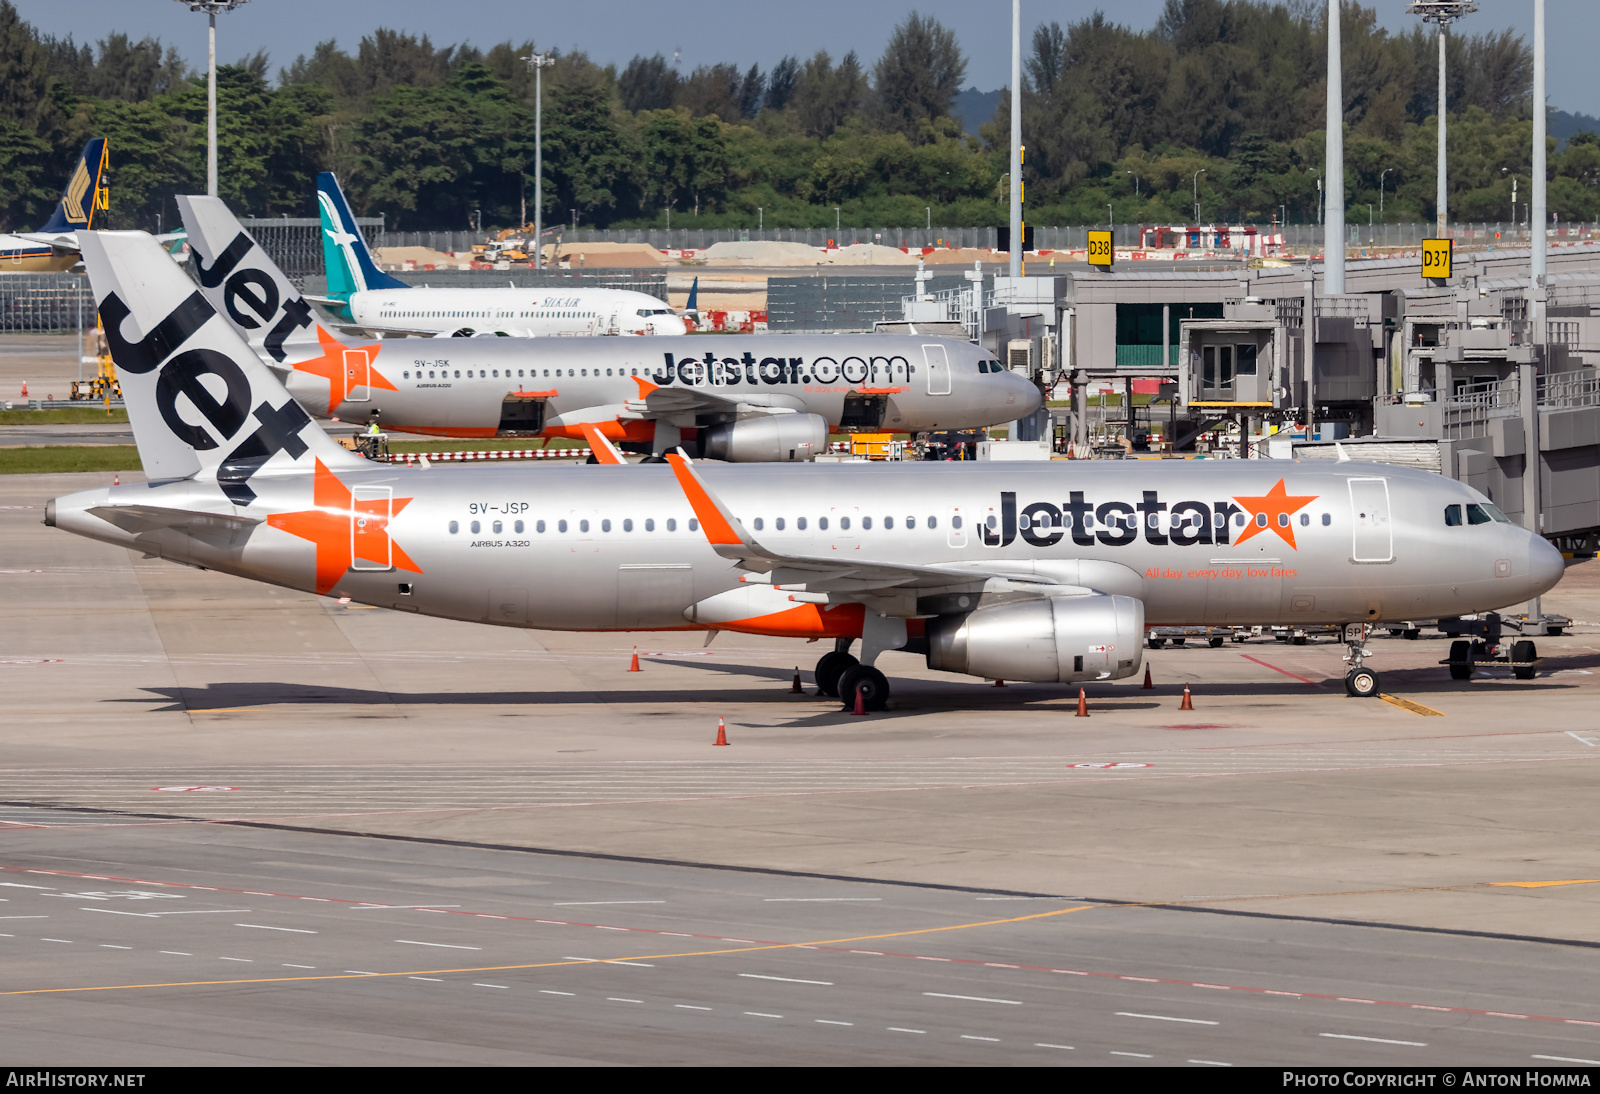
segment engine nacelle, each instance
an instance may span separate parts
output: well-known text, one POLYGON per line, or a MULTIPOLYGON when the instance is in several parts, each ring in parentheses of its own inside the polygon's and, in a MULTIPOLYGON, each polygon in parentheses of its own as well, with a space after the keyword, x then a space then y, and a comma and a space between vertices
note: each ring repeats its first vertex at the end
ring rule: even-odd
POLYGON ((1144 632, 1144 608, 1141 600, 1119 594, 1030 600, 980 609, 967 614, 940 617, 927 623, 928 667, 993 679, 1060 683, 1123 678, 1136 674, 1141 664, 1144 632))
POLYGON ((796 413, 762 416, 714 426, 703 431, 702 450, 708 458, 734 462, 776 462, 805 461, 826 451, 829 424, 823 417, 813 414, 796 413))

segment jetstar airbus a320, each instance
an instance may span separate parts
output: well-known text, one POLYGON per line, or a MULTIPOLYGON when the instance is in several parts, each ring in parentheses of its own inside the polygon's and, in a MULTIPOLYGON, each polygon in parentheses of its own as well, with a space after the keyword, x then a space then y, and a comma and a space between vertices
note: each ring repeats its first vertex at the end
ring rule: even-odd
MULTIPOLYGON (((1479 494, 1462 484, 1417 470, 1352 462, 1253 461, 751 466, 700 464, 673 453, 667 466, 489 466, 408 470, 369 462, 335 445, 146 234, 85 232, 82 247, 149 483, 83 491, 49 502, 46 523, 95 539, 252 579, 422 614, 507 626, 579 630, 712 629, 835 641, 816 668, 819 686, 882 706, 889 684, 873 663, 886 649, 923 652, 930 667, 987 678, 1058 682, 1120 679, 1137 673, 1147 624, 1369 623, 1486 611, 1542 594, 1561 577, 1563 559, 1545 540, 1509 523, 1479 494)), ((1356 640, 1347 685, 1352 695, 1376 695, 1379 683, 1356 640)))
POLYGON ((402 431, 458 437, 537 436, 590 440, 596 432, 625 448, 658 456, 681 445, 718 459, 736 462, 804 461, 825 450, 830 427, 906 432, 975 428, 1028 417, 1041 405, 1042 395, 1029 379, 1003 369, 986 349, 955 339, 877 335, 698 335, 669 338, 573 337, 350 340, 329 333, 300 294, 217 198, 178 197, 205 296, 263 356, 312 415, 364 421, 377 414, 383 426, 402 431))

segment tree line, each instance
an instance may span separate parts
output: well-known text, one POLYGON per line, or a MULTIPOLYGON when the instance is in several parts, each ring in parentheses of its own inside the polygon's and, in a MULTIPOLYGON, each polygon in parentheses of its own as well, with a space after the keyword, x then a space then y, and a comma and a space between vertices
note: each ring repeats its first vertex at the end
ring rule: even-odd
MULTIPOLYGON (((543 71, 545 222, 592 226, 801 227, 934 224, 1001 225, 1007 217, 1009 98, 973 135, 951 114, 968 66, 953 31, 914 11, 897 26, 875 62, 853 53, 785 57, 769 70, 732 63, 700 65, 686 74, 660 54, 602 66, 580 51, 551 51, 555 64, 543 71)), ((1132 30, 1098 13, 1077 22, 1036 26, 1027 44, 1022 104, 1030 223, 1189 222, 1199 202, 1201 220, 1316 221, 1323 164, 1326 28, 1321 0, 1169 0, 1153 28, 1132 30)), ((515 225, 533 214, 535 42, 435 47, 427 38, 379 28, 349 53, 330 40, 272 74, 264 53, 219 69, 220 194, 242 215, 312 215, 315 172, 336 170, 359 214, 385 214, 391 228, 422 230, 515 225)), ((174 223, 172 195, 204 189, 205 79, 160 42, 114 33, 92 46, 40 34, 0 0, 0 203, 6 228, 33 227, 46 215, 87 136, 111 139, 112 224, 153 228, 174 223)), ((1353 218, 1371 201, 1375 220, 1419 221, 1433 218, 1437 42, 1430 27, 1393 35, 1379 27, 1372 6, 1343 3, 1347 200, 1353 218)), ((1509 221, 1512 179, 1527 193, 1531 129, 1531 53, 1522 38, 1507 31, 1448 37, 1452 218, 1509 221)), ((1600 219, 1600 141, 1582 134, 1551 158, 1550 210, 1564 219, 1600 219)))

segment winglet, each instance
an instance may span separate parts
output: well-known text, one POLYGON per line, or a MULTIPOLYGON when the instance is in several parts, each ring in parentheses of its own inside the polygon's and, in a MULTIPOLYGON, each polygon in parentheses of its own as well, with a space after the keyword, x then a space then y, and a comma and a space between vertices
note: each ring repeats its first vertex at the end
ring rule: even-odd
POLYGON ((733 546, 744 547, 750 546, 736 526, 736 521, 721 502, 711 493, 691 466, 691 462, 680 447, 675 453, 669 453, 665 457, 701 525, 701 529, 713 547, 733 546))
POLYGON ((1336 462, 1350 462, 1351 459, 1341 443, 1335 442, 1335 449, 1337 454, 1337 458, 1336 462))
POLYGON ((584 435, 597 461, 602 464, 626 465, 626 460, 595 423, 582 423, 579 427, 584 435))
POLYGON ((696 275, 693 280, 690 293, 689 293, 684 311, 685 314, 691 314, 698 315, 697 301, 698 299, 698 275, 696 275))

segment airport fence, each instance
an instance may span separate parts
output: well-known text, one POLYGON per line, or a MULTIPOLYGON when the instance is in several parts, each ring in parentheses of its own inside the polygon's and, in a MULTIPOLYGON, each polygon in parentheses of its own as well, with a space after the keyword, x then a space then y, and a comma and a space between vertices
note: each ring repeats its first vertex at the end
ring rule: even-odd
MULTIPOLYGON (((909 282, 909 277, 857 276, 823 274, 798 277, 771 276, 767 282, 768 329, 775 331, 824 330, 870 330, 878 321, 897 321, 903 318, 903 302, 909 282)), ((934 276, 928 283, 928 291, 939 292, 963 287, 967 282, 959 276, 934 276)))
MULTIPOLYGON (((300 287, 307 276, 324 274, 321 221, 317 218, 285 218, 241 218, 240 222, 250 233, 291 281, 300 287)), ((369 247, 377 249, 386 246, 385 217, 355 219, 369 247)))
MULTIPOLYGON (((504 270, 460 270, 396 271, 396 276, 411 285, 438 288, 606 288, 638 291, 667 302, 667 273, 659 267, 587 270, 534 270, 523 268, 504 270)), ((301 289, 311 295, 322 295, 326 288, 326 279, 319 268, 317 272, 304 278, 301 289)))
POLYGON ((95 305, 87 277, 81 273, 0 273, 0 333, 61 333, 95 327, 95 305))

